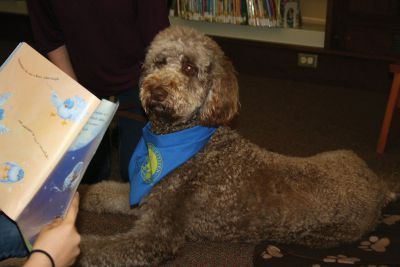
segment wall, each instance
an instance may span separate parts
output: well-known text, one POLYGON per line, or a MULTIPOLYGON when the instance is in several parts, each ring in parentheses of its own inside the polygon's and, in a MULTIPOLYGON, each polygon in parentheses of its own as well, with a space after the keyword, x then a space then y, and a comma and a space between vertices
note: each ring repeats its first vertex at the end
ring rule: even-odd
POLYGON ((300 3, 302 15, 303 23, 320 24, 325 24, 326 19, 327 5, 327 0, 302 0, 300 3))

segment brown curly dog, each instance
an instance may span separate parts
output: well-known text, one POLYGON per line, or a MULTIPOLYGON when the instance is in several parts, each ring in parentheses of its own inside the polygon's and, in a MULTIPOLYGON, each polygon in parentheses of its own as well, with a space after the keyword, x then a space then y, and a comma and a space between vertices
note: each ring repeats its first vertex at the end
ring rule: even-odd
POLYGON ((158 135, 171 133, 198 125, 218 127, 211 139, 197 154, 156 184, 149 194, 143 199, 138 207, 129 208, 129 185, 110 181, 90 186, 82 199, 82 207, 89 211, 132 214, 132 226, 128 232, 111 236, 83 236, 80 264, 86 266, 121 266, 154 265, 172 257, 186 240, 209 240, 230 242, 243 241, 255 242, 266 239, 283 243, 299 244, 316 248, 324 248, 355 241, 375 227, 382 208, 393 196, 382 181, 375 175, 357 155, 350 151, 336 151, 323 153, 307 158, 291 157, 270 152, 244 139, 236 132, 226 126, 239 111, 238 85, 233 66, 215 42, 210 38, 190 28, 172 26, 157 35, 149 48, 143 67, 140 93, 141 101, 151 123, 151 131, 158 135))

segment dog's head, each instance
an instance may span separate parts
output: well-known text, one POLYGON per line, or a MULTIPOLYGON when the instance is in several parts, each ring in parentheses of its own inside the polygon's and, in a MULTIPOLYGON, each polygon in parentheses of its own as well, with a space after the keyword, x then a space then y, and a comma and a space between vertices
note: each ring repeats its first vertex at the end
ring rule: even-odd
POLYGON ((190 121, 206 126, 217 126, 229 123, 237 113, 239 105, 238 86, 234 68, 230 61, 226 58, 219 46, 210 38, 190 28, 178 26, 171 26, 158 34, 154 39, 149 48, 143 66, 140 82, 140 97, 143 107, 151 121, 160 121, 171 124, 184 124, 190 121))

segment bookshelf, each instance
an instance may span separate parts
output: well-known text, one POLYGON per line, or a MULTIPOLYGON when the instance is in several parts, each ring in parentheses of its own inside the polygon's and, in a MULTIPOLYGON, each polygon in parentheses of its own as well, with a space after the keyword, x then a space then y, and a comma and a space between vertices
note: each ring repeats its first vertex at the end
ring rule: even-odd
POLYGON ((197 21, 188 20, 177 17, 170 17, 170 21, 172 25, 183 25, 192 27, 208 35, 222 37, 248 40, 296 45, 323 48, 325 36, 324 28, 319 25, 308 25, 304 26, 300 29, 294 28, 272 28, 257 26, 240 25, 224 23, 197 21))
MULTIPOLYGON (((197 21, 188 20, 177 17, 171 16, 170 21, 172 25, 186 25, 197 29, 209 35, 229 38, 242 39, 256 41, 306 46, 320 48, 324 48, 325 32, 325 23, 327 4, 327 0, 301 0, 301 8, 303 24, 301 28, 273 28, 257 26, 240 25, 224 23, 197 21)), ((23 15, 27 15, 26 0, 0 0, 0 12, 23 15)))
POLYGON ((12 14, 25 15, 27 15, 28 14, 26 4, 26 0, 0 0, 0 12, 12 14))
POLYGON ((400 1, 396 0, 378 1, 380 0, 358 0, 338 1, 330 0, 330 8, 332 14, 330 19, 331 29, 327 49, 338 51, 343 51, 348 53, 396 61, 400 61, 400 1))
POLYGON ((243 25, 224 23, 189 20, 174 16, 169 17, 172 25, 186 25, 197 29, 206 34, 213 36, 263 42, 280 44, 304 46, 318 48, 325 48, 325 31, 327 7, 327 0, 301 0, 300 4, 300 8, 302 15, 302 24, 301 28, 280 28, 243 25))

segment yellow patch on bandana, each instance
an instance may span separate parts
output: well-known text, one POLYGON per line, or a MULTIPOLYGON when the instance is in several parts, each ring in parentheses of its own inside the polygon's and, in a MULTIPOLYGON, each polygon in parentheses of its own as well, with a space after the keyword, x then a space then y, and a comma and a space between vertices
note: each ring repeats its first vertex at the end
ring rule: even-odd
POLYGON ((157 149, 153 144, 149 143, 148 144, 148 155, 145 161, 141 166, 141 169, 140 173, 143 181, 148 184, 151 184, 160 174, 162 172, 163 162, 161 155, 157 149))

